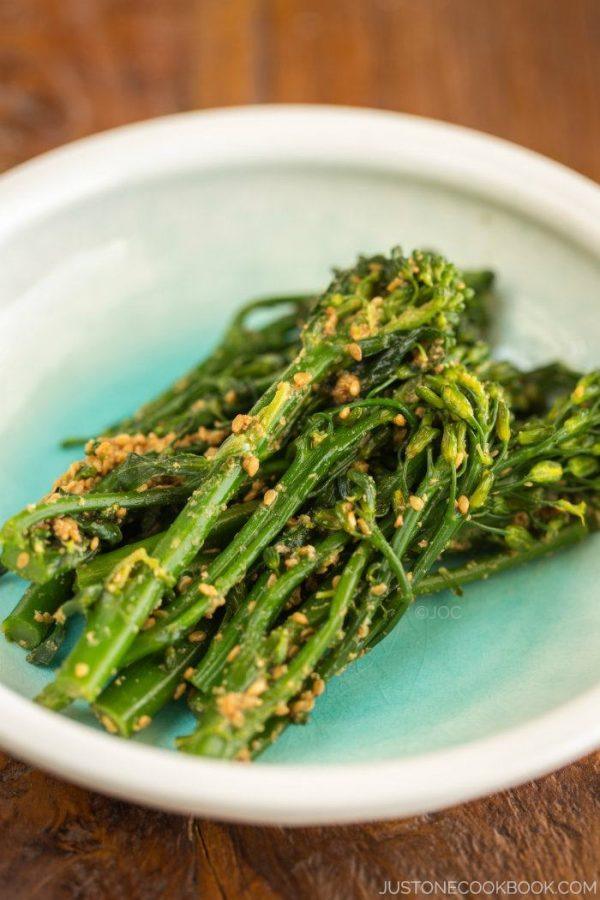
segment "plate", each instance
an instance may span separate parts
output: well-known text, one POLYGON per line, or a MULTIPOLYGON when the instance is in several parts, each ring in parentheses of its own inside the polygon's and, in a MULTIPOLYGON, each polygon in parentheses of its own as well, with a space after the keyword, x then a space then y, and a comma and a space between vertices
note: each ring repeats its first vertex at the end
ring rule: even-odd
MULTIPOLYGON (((57 447, 64 434, 92 433, 133 408, 210 349, 231 312, 244 300, 264 293, 312 290, 326 283, 331 265, 348 265, 357 253, 386 249, 394 245, 435 247, 464 266, 492 266, 499 274, 499 303, 495 339, 499 353, 525 364, 560 357, 582 367, 598 364, 600 263, 600 190, 589 181, 548 160, 499 140, 445 124, 396 114, 339 108, 271 106, 187 114, 118 129, 48 154, 0 178, 0 447, 0 515, 4 518, 43 492, 73 457, 57 447)), ((184 707, 168 710, 132 743, 102 733, 84 708, 58 716, 30 701, 48 675, 27 665, 19 647, 0 642, 0 744, 8 751, 80 784, 135 801, 181 812, 247 821, 289 824, 355 821, 420 813, 522 782, 573 759, 600 744, 599 579, 598 538, 556 557, 468 588, 461 600, 450 594, 418 603, 388 639, 329 686, 308 726, 289 728, 280 741, 252 766, 190 758, 169 750, 173 737, 190 726, 184 707)), ((12 575, 0 583, 0 613, 6 614, 23 587, 12 575)))

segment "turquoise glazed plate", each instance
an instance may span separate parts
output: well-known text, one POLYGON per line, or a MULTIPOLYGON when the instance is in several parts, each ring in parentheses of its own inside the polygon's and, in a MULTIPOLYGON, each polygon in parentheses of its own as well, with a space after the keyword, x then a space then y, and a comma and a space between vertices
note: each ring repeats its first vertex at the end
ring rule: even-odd
MULTIPOLYGON (((581 367, 597 365, 600 334, 600 189, 570 171, 517 147, 441 123, 370 111, 299 107, 268 107, 184 115, 121 129, 49 154, 0 178, 0 518, 4 518, 47 491, 54 477, 77 455, 57 448, 63 435, 98 432, 110 421, 132 410, 210 349, 233 310, 246 299, 266 293, 314 290, 326 283, 330 266, 350 264, 358 251, 372 252, 395 245, 435 247, 464 266, 490 266, 499 273, 500 308, 495 339, 499 353, 524 364, 559 357, 581 367)), ((184 757, 171 751, 174 736, 190 729, 183 703, 165 711, 132 743, 104 734, 83 708, 58 716, 30 702, 49 675, 27 665, 19 647, 0 642, 0 742, 6 750, 86 786, 171 810, 249 821, 300 823, 365 820, 430 810, 520 782, 565 763, 600 744, 600 539, 594 539, 561 555, 467 588, 462 599, 449 594, 417 603, 388 639, 329 686, 308 725, 294 728, 252 766, 184 757)), ((12 575, 0 581, 0 614, 6 615, 24 587, 12 575)))

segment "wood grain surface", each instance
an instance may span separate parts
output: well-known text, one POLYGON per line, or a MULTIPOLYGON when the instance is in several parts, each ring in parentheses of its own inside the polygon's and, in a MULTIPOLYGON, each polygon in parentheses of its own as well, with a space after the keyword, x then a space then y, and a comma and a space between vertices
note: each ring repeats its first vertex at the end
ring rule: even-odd
MULTIPOLYGON (((540 151, 600 181, 600 0, 0 0, 0 170, 75 138, 124 123, 185 109, 258 102, 320 102, 375 106, 432 116, 488 131, 540 151)), ((572 881, 600 879, 600 755, 593 756, 531 785, 441 813, 376 825, 295 830, 225 825, 155 813, 80 790, 0 754, 0 898, 8 898, 308 898, 376 897, 386 881, 510 880, 572 881)), ((444 896, 426 884, 408 895, 444 896)))

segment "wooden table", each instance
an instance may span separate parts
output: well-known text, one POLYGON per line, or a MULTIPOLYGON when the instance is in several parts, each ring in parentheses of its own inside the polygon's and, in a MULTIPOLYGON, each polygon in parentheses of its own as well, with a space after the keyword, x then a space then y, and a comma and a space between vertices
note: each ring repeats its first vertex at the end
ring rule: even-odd
MULTIPOLYGON (((390 108, 437 117, 495 133, 541 151, 600 181, 600 0, 76 0, 0 0, 0 168, 8 167, 66 141, 130 121, 192 108, 271 101, 344 103, 390 108)), ((154 813, 74 788, 12 759, 0 756, 0 897, 5 898, 239 898, 343 898, 376 896, 386 881, 417 880, 595 879, 600 876, 600 759, 598 754, 528 786, 447 811, 398 822, 362 826, 294 830, 223 825, 154 813)))

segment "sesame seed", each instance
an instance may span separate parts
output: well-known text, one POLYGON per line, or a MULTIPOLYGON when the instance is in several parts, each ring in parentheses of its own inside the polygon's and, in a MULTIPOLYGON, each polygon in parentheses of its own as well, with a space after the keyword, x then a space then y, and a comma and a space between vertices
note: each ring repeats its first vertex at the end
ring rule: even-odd
POLYGON ((193 579, 188 575, 183 575, 180 579, 177 585, 177 589, 180 594, 187 589, 192 583, 193 579))
POLYGON ((133 731, 138 731, 143 729, 150 725, 152 720, 150 716, 146 715, 142 715, 134 722, 133 727, 133 731))
POLYGON ((320 696, 324 692, 325 688, 325 683, 323 679, 317 675, 313 674, 312 692, 314 696, 320 696))
POLYGON ((457 507, 459 511, 462 515, 467 515, 469 508, 469 500, 467 496, 461 495, 456 502, 457 507))
POLYGON ((263 502, 265 506, 271 506, 276 500, 278 495, 276 490, 272 489, 268 489, 265 493, 263 497, 263 502))
POLYGON ((263 676, 259 676, 247 689, 246 693, 251 697, 256 697, 263 693, 267 690, 268 685, 266 680, 263 676))
POLYGON ((358 518, 357 523, 358 528, 364 536, 371 536, 371 530, 368 525, 364 518, 358 518))
POLYGON ((118 730, 114 722, 107 715, 103 715, 99 718, 101 722, 104 727, 109 733, 116 734, 118 730))
POLYGON ((387 592, 387 585, 383 582, 371 586, 370 592, 376 596, 380 596, 387 592))
POLYGON ((189 634, 188 639, 191 643, 198 643, 204 640, 207 634, 203 631, 194 631, 189 634))
POLYGON ((299 371, 294 374, 293 379, 295 386, 299 388, 304 387, 312 381, 310 373, 303 371, 299 371))
POLYGON ((180 699, 186 692, 187 686, 184 682, 180 682, 177 686, 175 690, 173 695, 173 699, 176 700, 180 699))
POLYGON ((233 420, 231 425, 231 429, 234 434, 237 434, 247 430, 252 421, 252 416, 245 414, 237 414, 233 420))
POLYGON ((355 375, 348 372, 342 372, 339 376, 332 392, 333 400, 340 405, 345 404, 352 400, 357 398, 360 394, 361 388, 361 384, 359 378, 355 375))
POLYGON ((272 677, 276 679, 282 677, 287 671, 287 665, 283 664, 279 664, 273 668, 271 673, 272 677))
POLYGON ((243 467, 250 478, 254 477, 258 471, 260 464, 259 460, 256 456, 249 454, 244 457, 243 462, 243 467))
POLYGON ((365 338, 370 335, 370 330, 369 326, 365 323, 355 322, 351 324, 349 331, 350 335, 353 340, 360 340, 365 338))
POLYGON ((49 624, 54 621, 52 614, 45 612, 41 612, 38 610, 36 610, 33 617, 36 622, 40 623, 49 624))

